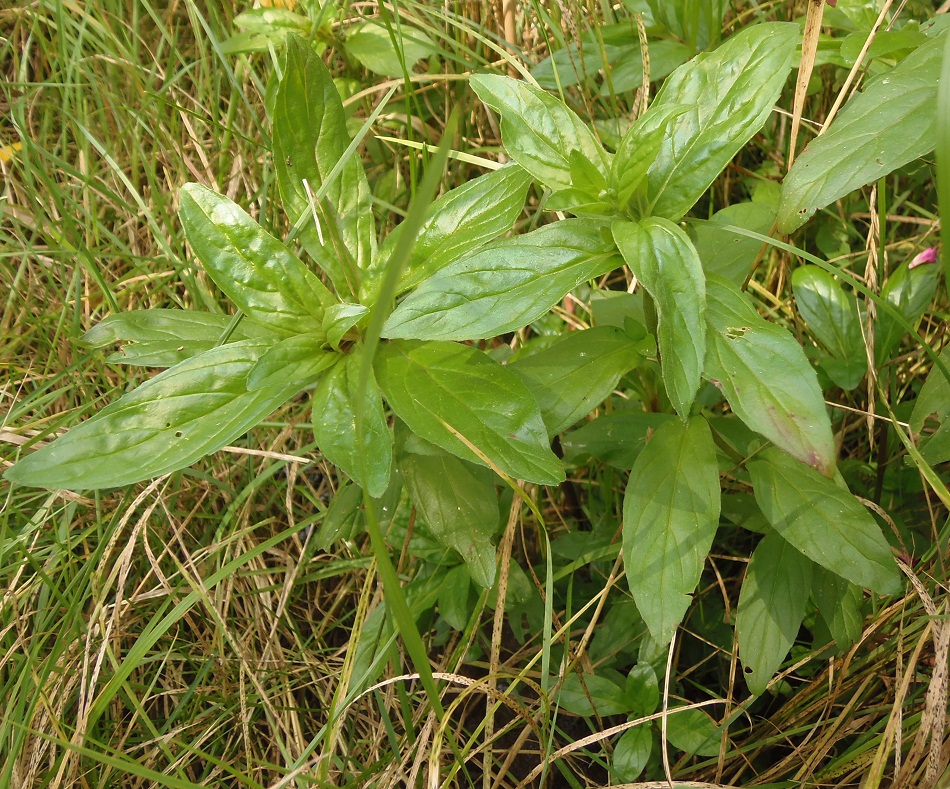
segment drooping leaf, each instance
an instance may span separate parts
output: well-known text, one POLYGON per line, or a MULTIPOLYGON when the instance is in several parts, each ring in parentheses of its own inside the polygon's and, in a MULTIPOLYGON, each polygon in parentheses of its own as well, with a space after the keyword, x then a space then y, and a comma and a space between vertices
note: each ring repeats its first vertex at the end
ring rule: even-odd
POLYGON ((749 276, 761 245, 759 241, 726 229, 725 225, 738 227, 768 236, 774 222, 775 209, 766 202, 743 202, 728 206, 715 213, 708 222, 697 222, 693 227, 694 243, 705 272, 719 275, 741 286, 749 276))
POLYGON ((817 210, 934 150, 937 127, 937 91, 945 41, 941 34, 920 47, 891 70, 869 82, 862 92, 850 99, 826 132, 812 141, 797 159, 783 183, 777 221, 780 232, 789 233, 804 224, 817 210))
POLYGON ((362 351, 357 348, 342 359, 323 376, 313 395, 313 427, 315 439, 321 452, 374 498, 382 497, 389 485, 393 456, 393 440, 386 418, 379 389, 372 375, 368 379, 365 391, 359 392, 359 379, 362 351), (358 399, 362 399, 362 441, 360 441, 356 411, 358 399))
POLYGON ((317 381, 322 372, 330 367, 340 358, 339 354, 326 349, 322 336, 317 334, 302 334, 289 337, 277 343, 265 351, 251 369, 247 377, 247 386, 250 391, 287 382, 295 382, 301 389, 317 381))
POLYGON ((440 51, 431 36, 416 28, 401 23, 395 41, 384 25, 372 22, 360 25, 346 36, 345 47, 346 52, 375 74, 391 77, 403 77, 403 63, 410 72, 417 62, 440 51))
POLYGON ((510 363, 506 366, 519 376, 534 396, 540 407, 542 416, 549 435, 556 435, 575 423, 605 399, 615 387, 623 375, 638 364, 642 358, 639 346, 622 332, 612 327, 602 326, 567 334, 543 350, 510 363))
POLYGON ((299 236, 308 253, 333 282, 338 294, 355 294, 358 283, 351 266, 366 269, 375 255, 375 227, 370 190, 359 157, 354 155, 346 162, 319 205, 314 206, 311 201, 344 154, 350 142, 343 107, 329 71, 307 42, 295 36, 289 36, 285 68, 276 96, 273 127, 274 164, 284 210, 294 224, 306 215, 299 236), (315 209, 322 224, 323 242, 311 216, 315 209))
POLYGON ((786 82, 800 34, 798 26, 790 23, 764 23, 744 28, 712 52, 700 55, 673 72, 666 80, 652 105, 653 114, 641 133, 648 134, 652 125, 666 125, 668 118, 658 109, 665 106, 684 107, 688 110, 670 122, 659 153, 648 173, 647 184, 646 213, 677 221, 690 209, 748 140, 763 126, 786 82))
POLYGON ((720 489, 716 452, 708 425, 700 416, 685 423, 675 420, 660 426, 637 459, 629 478, 624 499, 623 550, 625 570, 632 594, 653 638, 661 644, 669 642, 689 606, 718 526, 720 507, 720 489))
MULTIPOLYGON (((557 698, 558 704, 566 710, 576 715, 589 716, 596 714, 606 716, 627 713, 629 709, 621 686, 609 678, 609 673, 603 671, 596 674, 585 673, 581 676, 574 671, 565 678, 557 698)), ((622 682, 622 675, 616 678, 622 682)), ((609 672, 615 676, 618 672, 609 672)))
POLYGON ((465 340, 487 338, 518 329, 542 316, 579 284, 604 274, 622 264, 613 245, 604 239, 603 225, 588 219, 571 219, 544 226, 529 233, 493 243, 468 256, 449 264, 424 282, 403 301, 390 316, 382 330, 385 337, 407 339, 465 340))
POLYGON ((737 613, 736 632, 745 678, 751 694, 762 694, 792 647, 804 617, 805 609, 811 590, 813 563, 793 547, 776 532, 771 532, 762 539, 754 550, 740 594, 737 613))
POLYGON ((420 455, 406 453, 400 464, 411 500, 437 540, 460 554, 473 580, 484 589, 490 589, 494 583, 496 567, 496 551, 493 538, 498 529, 500 517, 497 498, 491 474, 481 467, 472 465, 444 452, 433 455, 420 455))
POLYGON ((835 451, 830 422, 815 372, 809 364, 801 347, 785 329, 763 319, 745 296, 735 285, 716 275, 708 275, 707 280, 707 350, 704 375, 721 389, 735 414, 748 426, 799 459, 829 476, 835 471, 835 451))
POLYGON ((242 321, 235 326, 229 338, 227 332, 233 320, 232 316, 199 311, 170 309, 145 309, 114 314, 102 320, 83 335, 82 341, 92 347, 101 348, 117 342, 129 343, 118 352, 107 357, 107 362, 156 367, 169 367, 212 348, 222 340, 237 341, 257 337, 264 338, 270 336, 275 343, 279 337, 259 324, 242 321))
POLYGON ((471 87, 483 102, 502 116, 501 126, 503 143, 509 155, 535 178, 555 191, 571 187, 570 154, 576 150, 606 175, 611 159, 597 141, 587 124, 557 98, 527 83, 499 75, 475 75, 470 78, 471 87))
POLYGON ((249 319, 285 333, 305 333, 319 330, 325 309, 335 300, 326 288, 287 247, 268 233, 242 209, 227 198, 198 184, 190 183, 181 188, 180 217, 189 243, 211 279, 249 319))
MULTIPOLYGON (((428 207, 424 222, 417 236, 399 281, 398 292, 409 290, 462 256, 477 249, 510 229, 522 210, 531 178, 520 166, 511 165, 481 176, 449 191, 428 207)), ((399 225, 380 247, 378 260, 385 265, 394 249, 404 225, 399 225)), ((376 266, 372 271, 375 278, 364 280, 364 291, 374 288, 382 269, 376 266)))
POLYGON ((246 385, 247 374, 271 343, 263 340, 246 340, 214 348, 162 372, 50 444, 25 457, 4 474, 9 481, 51 489, 90 490, 128 485, 187 467, 200 458, 223 447, 252 427, 302 388, 296 380, 248 392, 246 385))
POLYGON ((882 594, 890 594, 899 590, 899 573, 887 542, 872 517, 850 492, 775 447, 769 447, 761 452, 748 465, 757 502, 773 528, 796 549, 816 563, 856 584, 882 594))
POLYGON ((377 379, 393 411, 420 437, 463 459, 483 465, 492 465, 515 478, 543 484, 557 484, 564 480, 564 473, 557 458, 550 449, 545 428, 536 402, 519 378, 485 354, 469 346, 443 342, 398 341, 386 344, 378 353, 375 362, 377 379))
POLYGON ((697 253, 685 232, 672 222, 661 218, 647 218, 638 223, 617 220, 612 227, 614 239, 625 260, 653 299, 658 319, 657 335, 663 378, 670 400, 682 419, 687 419, 700 384, 706 350, 705 297, 705 279, 697 253))

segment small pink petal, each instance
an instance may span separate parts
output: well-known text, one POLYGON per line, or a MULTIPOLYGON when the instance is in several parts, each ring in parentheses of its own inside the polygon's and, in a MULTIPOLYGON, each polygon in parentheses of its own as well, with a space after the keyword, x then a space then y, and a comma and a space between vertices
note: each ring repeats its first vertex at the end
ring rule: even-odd
POLYGON ((920 265, 931 263, 936 263, 938 259, 936 247, 930 247, 925 249, 916 256, 914 258, 908 266, 909 269, 913 269, 920 265))

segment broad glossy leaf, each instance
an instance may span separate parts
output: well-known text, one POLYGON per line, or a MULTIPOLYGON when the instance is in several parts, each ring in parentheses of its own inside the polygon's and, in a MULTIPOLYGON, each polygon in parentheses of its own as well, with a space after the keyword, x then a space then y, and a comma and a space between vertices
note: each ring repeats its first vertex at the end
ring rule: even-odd
POLYGON ((527 83, 499 75, 476 75, 469 78, 472 88, 483 102, 502 116, 501 128, 504 146, 509 155, 535 178, 555 191, 571 187, 570 154, 576 150, 606 175, 611 159, 597 141, 587 124, 557 98, 527 83))
POLYGON ((850 582, 834 573, 815 564, 812 585, 812 595, 819 612, 836 644, 839 651, 847 650, 860 638, 864 620, 864 593, 861 587, 850 582))
POLYGON ((801 347, 786 330, 763 319, 745 296, 735 285, 720 277, 710 274, 707 278, 707 350, 704 375, 721 389, 735 414, 748 426, 800 460, 811 465, 827 476, 835 472, 835 451, 830 422, 815 372, 809 364, 801 347))
MULTIPOLYGON (((597 674, 585 674, 581 677, 575 672, 570 674, 565 678, 557 698, 558 704, 566 710, 576 715, 587 716, 597 715, 606 716, 628 713, 629 709, 621 686, 607 677, 608 671, 603 671, 597 674)), ((622 676, 617 676, 618 680, 622 681, 622 676)), ((608 672, 614 675, 618 672, 608 672)))
POLYGON ((717 212, 706 222, 698 222, 692 226, 695 246, 705 272, 719 275, 739 285, 743 284, 750 274, 754 263, 762 245, 759 241, 726 229, 725 225, 735 226, 768 236, 774 223, 775 213, 774 207, 764 202, 744 202, 729 206, 717 212))
POLYGON ((544 226, 532 232, 494 243, 443 268, 413 291, 390 316, 383 329, 383 336, 391 338, 450 340, 466 340, 487 338, 518 329, 542 316, 579 284, 607 273, 622 264, 613 244, 604 239, 605 226, 591 219, 571 219, 544 226))
POLYGON ((622 469, 631 469, 645 446, 647 439, 656 428, 676 417, 669 414, 644 412, 631 410, 606 414, 565 435, 561 440, 565 462, 573 464, 585 464, 592 458, 622 469))
POLYGON ((427 34, 416 28, 403 24, 395 31, 401 52, 397 49, 392 36, 383 24, 368 23, 359 26, 346 36, 345 47, 346 52, 375 74, 391 77, 404 77, 403 64, 410 73, 416 62, 439 52, 438 46, 427 34))
POLYGON ((265 351, 251 369, 247 377, 247 389, 252 390, 289 382, 295 382, 302 389, 316 381, 322 373, 340 359, 340 354, 327 350, 322 336, 318 334, 302 334, 292 336, 277 343, 265 351))
POLYGON ((558 484, 565 478, 560 462, 550 449, 546 431, 536 402, 518 377, 483 353, 468 346, 442 342, 393 342, 384 346, 376 356, 376 372, 379 384, 394 412, 418 435, 458 457, 483 465, 492 465, 515 478, 543 484, 558 484))
POLYGON ((248 340, 214 348, 164 371, 42 449, 25 457, 5 473, 7 480, 48 489, 99 489, 128 485, 184 468, 242 435, 302 388, 296 381, 248 392, 246 385, 247 374, 270 345, 266 341, 248 340))
POLYGON ((556 435, 575 423, 603 401, 616 386, 622 376, 642 360, 639 346, 620 330, 605 326, 569 333, 541 351, 509 363, 507 367, 522 379, 537 401, 549 435, 556 435))
POLYGON ((418 455, 407 453, 400 464, 411 500, 435 537, 441 544, 458 552, 464 561, 473 580, 484 589, 490 589, 494 583, 496 568, 496 550, 493 539, 498 530, 500 518, 497 496, 490 472, 481 467, 474 466, 444 452, 440 452, 436 455, 418 455))
POLYGON ((358 268, 367 269, 375 255, 376 239, 370 189, 359 157, 354 155, 348 160, 331 186, 319 211, 321 222, 334 225, 323 228, 324 243, 320 238, 311 216, 313 209, 304 180, 314 196, 319 191, 326 178, 342 157, 350 142, 342 103, 326 67, 306 41, 292 35, 288 40, 285 69, 276 97, 273 128, 274 163, 284 210, 295 225, 303 214, 307 216, 299 236, 308 253, 333 282, 339 294, 356 293, 356 276, 345 259, 350 258, 358 268), (333 239, 339 239, 343 249, 336 249, 333 239))
POLYGON ((612 783, 619 784, 631 783, 639 777, 647 765, 652 751, 654 735, 650 725, 642 724, 626 731, 619 738, 615 746, 611 763, 610 775, 612 783))
POLYGON ((872 517, 850 492, 776 448, 770 446, 748 464, 757 503, 774 529, 800 552, 816 563, 856 584, 882 594, 895 593, 899 588, 899 573, 887 542, 872 517))
POLYGON ((711 53, 700 55, 679 68, 668 77, 653 103, 651 121, 644 124, 644 135, 655 125, 665 125, 667 120, 659 108, 666 106, 686 107, 687 111, 672 120, 657 158, 648 173, 646 213, 677 221, 690 209, 748 140, 763 126, 786 83, 800 35, 798 26, 790 23, 763 23, 744 28, 711 53))
POLYGON ((268 233, 242 209, 230 200, 198 184, 190 183, 182 188, 180 199, 180 216, 188 241, 208 274, 225 295, 250 319, 285 333, 304 333, 319 330, 325 308, 335 301, 326 288, 287 247, 268 233))
POLYGON ((788 654, 798 634, 805 612, 805 607, 811 592, 813 563, 788 543, 777 532, 771 532, 762 539, 754 550, 740 594, 737 613, 736 632, 745 678, 750 691, 755 695, 761 694, 788 654))
POLYGON ((705 297, 705 280, 698 254, 685 232, 672 222, 661 218, 647 218, 638 223, 619 221, 612 225, 614 239, 626 262, 652 297, 658 318, 657 335, 663 379, 670 400, 682 418, 687 419, 700 384, 706 350, 705 297))
MULTIPOLYGON (((413 246, 399 282, 398 292, 403 292, 414 287, 453 261, 478 248, 509 230, 523 209, 531 178, 520 166, 511 165, 481 176, 447 192, 428 207, 425 219, 413 246)), ((399 225, 387 238, 379 249, 379 262, 384 265, 394 250, 403 225, 399 225)), ((381 275, 381 268, 372 269, 376 278, 381 275)), ((372 279, 364 283, 364 290, 369 290, 372 279)))
POLYGON ((379 389, 371 373, 365 391, 359 391, 359 373, 363 353, 355 348, 323 376, 313 395, 313 427, 315 439, 321 452, 374 498, 382 497, 389 485, 393 455, 393 439, 387 422, 379 389), (356 407, 362 398, 362 442, 357 430, 356 407))
POLYGON ((789 233, 802 225, 819 209, 859 188, 932 151, 935 145, 937 125, 937 90, 945 40, 942 35, 923 45, 888 72, 872 80, 861 93, 851 98, 826 132, 812 141, 797 159, 784 181, 778 213, 778 227, 784 233, 789 233))
MULTIPOLYGON (((170 367, 211 348, 226 338, 233 316, 198 311, 169 309, 149 309, 129 311, 112 315, 102 320, 83 335, 82 341, 92 347, 101 348, 117 342, 129 343, 118 352, 107 357, 107 362, 156 367, 170 367)), ((241 321, 234 328, 228 340, 235 341, 258 337, 262 338, 270 337, 275 343, 279 337, 258 324, 241 321)))
POLYGON ((716 452, 708 425, 700 416, 683 423, 677 419, 660 426, 636 461, 629 477, 624 500, 623 551, 625 570, 632 594, 653 638, 662 645, 669 642, 689 606, 718 526, 720 509, 720 489, 716 452))
MULTIPOLYGON (((891 274, 881 291, 881 295, 885 302, 893 307, 914 327, 933 302, 939 280, 940 268, 936 262, 913 265, 914 260, 903 263, 891 274)), ((879 310, 877 324, 875 330, 875 354, 880 363, 888 361, 906 333, 904 329, 885 310, 879 310)))

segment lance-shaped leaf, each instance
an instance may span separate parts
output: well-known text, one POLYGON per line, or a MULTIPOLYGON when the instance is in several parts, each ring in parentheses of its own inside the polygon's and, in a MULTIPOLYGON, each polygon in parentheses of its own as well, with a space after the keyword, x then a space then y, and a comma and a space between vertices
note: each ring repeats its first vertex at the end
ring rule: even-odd
MULTIPOLYGON (((905 262, 892 273, 881 290, 881 298, 895 309, 914 327, 930 306, 936 293, 940 272, 940 268, 936 261, 915 264, 916 258, 905 262)), ((878 313, 878 318, 875 333, 875 357, 882 363, 887 361, 901 341, 906 332, 889 313, 882 309, 878 313)))
POLYGON ((318 334, 302 334, 289 337, 277 343, 265 352, 251 369, 247 377, 247 386, 250 391, 273 385, 293 381, 302 389, 319 379, 321 373, 340 360, 340 354, 327 350, 322 336, 318 334))
POLYGON ((879 528, 868 512, 850 492, 776 448, 770 447, 761 452, 748 465, 757 502, 768 521, 781 536, 803 554, 818 564, 856 584, 882 594, 895 593, 899 588, 899 573, 890 549, 879 528))
POLYGON ((316 207, 321 220, 333 226, 324 228, 322 241, 310 216, 314 209, 311 199, 321 188, 332 170, 342 158, 350 142, 344 110, 329 71, 308 43, 295 36, 289 36, 285 68, 276 96, 273 127, 274 164, 284 209, 294 224, 307 215, 299 237, 314 260, 330 277, 339 294, 352 293, 357 284, 353 273, 344 259, 348 257, 359 268, 367 268, 375 255, 375 230, 370 189, 359 157, 353 153, 331 184, 321 205, 316 207), (342 249, 335 248, 334 240, 342 244, 342 249))
POLYGON ((797 268, 792 274, 792 285, 797 308, 806 322, 809 329, 828 351, 838 358, 847 358, 853 355, 866 356, 864 352, 860 321, 855 297, 844 292, 832 275, 817 266, 810 265, 797 268))
MULTIPOLYGON (((621 210, 626 208, 634 195, 645 180, 648 172, 658 154, 669 131, 670 122, 676 117, 686 112, 688 108, 675 105, 660 105, 651 107, 630 129, 624 136, 613 159, 610 172, 609 185, 616 195, 616 203, 621 210)), ((640 57, 639 46, 636 56, 640 57)))
POLYGON ((214 348, 162 372, 47 446, 21 460, 4 475, 9 480, 37 487, 74 490, 107 488, 128 485, 186 467, 245 433, 302 388, 296 380, 248 392, 246 382, 248 373, 270 344, 260 340, 248 340, 214 348))
POLYGON ((847 650, 860 638, 863 626, 865 595, 863 589, 819 565, 815 565, 812 582, 812 597, 820 615, 836 645, 839 652, 847 650))
POLYGON ((715 275, 707 275, 707 349, 704 376, 721 389, 735 414, 748 426, 800 460, 812 466, 828 477, 835 472, 835 451, 830 422, 816 375, 801 347, 785 329, 768 322, 759 315, 745 295, 731 282, 715 275))
POLYGON ((498 529, 500 517, 497 497, 490 472, 481 467, 474 466, 444 452, 433 455, 406 454, 400 465, 412 501, 434 536, 441 544, 458 552, 465 563, 473 580, 483 588, 490 589, 495 582, 496 550, 492 540, 498 529))
POLYGON ((761 694, 789 652, 798 634, 811 590, 813 563, 775 532, 771 532, 761 540, 753 553, 739 597, 736 625, 739 654, 749 690, 755 695, 761 694))
POLYGON ((259 324, 241 321, 228 333, 234 318, 227 315, 198 311, 170 309, 149 309, 129 311, 112 315, 102 320, 83 335, 82 342, 98 349, 117 342, 130 343, 106 358, 107 362, 156 367, 169 367, 210 349, 224 340, 235 341, 260 337, 276 342, 279 337, 259 324))
POLYGON ((181 192, 180 217, 189 243, 211 279, 247 317, 268 327, 287 333, 305 333, 319 329, 325 308, 334 302, 332 295, 314 274, 284 245, 268 233, 242 209, 230 200, 198 184, 185 184, 181 192))
POLYGON ((501 128, 504 146, 509 155, 535 178, 555 191, 568 188, 572 185, 570 162, 570 154, 576 150, 606 175, 609 169, 610 157, 599 144, 588 126, 557 98, 524 82, 498 75, 475 75, 470 78, 470 85, 483 102, 502 116, 501 128))
POLYGON ((660 218, 648 218, 638 223, 619 221, 612 225, 614 239, 626 262, 652 297, 658 318, 657 335, 663 379, 671 402, 683 420, 687 418, 700 383, 706 350, 705 299, 705 280, 699 257, 685 232, 671 221, 660 218))
POLYGON ((937 130, 937 92, 945 40, 944 34, 920 47, 888 72, 875 78, 861 93, 851 99, 825 133, 813 140, 797 159, 783 183, 777 220, 779 229, 786 234, 803 225, 818 209, 934 150, 937 130))
POLYGON ((689 210, 747 141, 763 126, 786 82, 800 34, 798 26, 790 23, 764 23, 744 28, 711 53, 700 55, 679 68, 668 77, 653 103, 652 112, 641 133, 647 135, 654 125, 665 125, 669 119, 659 109, 668 106, 687 108, 670 122, 661 148, 647 176, 646 213, 677 221, 689 210))
POLYGON ((515 478, 542 484, 558 484, 565 478, 560 462, 550 449, 546 431, 536 402, 519 378, 485 354, 468 346, 442 342, 392 342, 383 347, 375 358, 377 379, 393 411, 420 437, 463 459, 494 467, 515 478))
POLYGON ((662 645, 669 642, 689 606, 718 526, 720 510, 720 490, 715 448, 708 425, 702 417, 696 417, 685 423, 675 419, 660 426, 637 459, 629 478, 624 499, 623 552, 626 575, 637 606, 653 638, 662 645))
MULTIPOLYGON (((527 172, 515 164, 481 176, 447 192, 428 207, 425 218, 400 277, 398 292, 409 290, 452 262, 508 231, 521 213, 531 180, 527 172)), ((373 301, 384 265, 393 252, 405 225, 399 225, 380 246, 378 260, 381 265, 372 268, 363 284, 363 295, 373 301)))
POLYGON ((537 401, 549 435, 557 435, 587 414, 610 394, 622 376, 642 360, 640 346, 621 331, 613 327, 603 326, 566 334, 543 350, 510 363, 506 366, 523 380, 537 401))
POLYGON ((481 339, 516 330, 541 317, 579 284, 608 272, 623 264, 612 244, 604 238, 606 228, 595 220, 573 219, 551 224, 529 233, 494 243, 471 255, 451 263, 424 282, 403 301, 390 316, 383 329, 383 336, 391 338, 454 340, 481 339))
POLYGON ((387 422, 379 389, 372 374, 368 378, 365 390, 359 390, 360 365, 362 361, 362 351, 356 348, 328 371, 322 378, 313 395, 313 427, 315 439, 321 452, 374 498, 382 497, 389 485, 393 456, 393 439, 387 422), (362 425, 357 424, 357 403, 362 400, 362 425))

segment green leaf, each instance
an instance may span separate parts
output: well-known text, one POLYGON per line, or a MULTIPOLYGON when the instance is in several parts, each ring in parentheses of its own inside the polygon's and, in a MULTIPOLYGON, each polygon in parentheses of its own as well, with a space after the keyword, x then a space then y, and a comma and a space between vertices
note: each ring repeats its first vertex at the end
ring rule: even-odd
POLYGON ((722 731, 702 709, 693 709, 680 711, 676 708, 671 708, 667 723, 667 736, 669 743, 679 750, 690 755, 710 757, 719 755, 722 731))
POLYGON ((357 59, 364 67, 378 75, 390 77, 403 77, 403 63, 408 71, 419 61, 441 51, 430 36, 418 29, 404 24, 400 24, 395 41, 384 25, 371 22, 360 25, 346 36, 345 47, 346 53, 357 59), (395 48, 398 41, 399 49, 395 48))
POLYGON ((646 767, 652 751, 654 735, 649 725, 642 724, 623 732, 615 745, 611 765, 610 777, 612 783, 621 784, 631 783, 637 779, 646 767))
POLYGON ((332 463, 340 468, 375 499, 381 497, 389 486, 393 456, 393 440, 386 418, 379 389, 371 374, 368 380, 366 390, 359 392, 358 387, 362 351, 358 346, 338 363, 322 378, 313 395, 313 427, 315 439, 320 450, 332 463), (360 397, 363 402, 362 442, 356 425, 356 402, 360 397))
POLYGON ((634 598, 652 637, 661 644, 668 644, 691 602, 691 595, 699 581, 705 561, 717 529, 720 509, 720 489, 716 452, 708 425, 700 416, 686 422, 672 421, 660 426, 636 461, 629 477, 624 500, 623 552, 626 575, 634 598))
POLYGON ((747 298, 735 285, 720 277, 710 274, 707 278, 707 351, 704 376, 721 389, 735 414, 748 426, 800 460, 811 465, 827 476, 835 472, 835 449, 831 426, 817 378, 801 347, 784 328, 770 323, 760 316, 747 298))
POLYGON ((610 165, 610 157, 599 144, 588 126, 571 110, 558 99, 538 88, 512 78, 495 75, 475 75, 470 78, 471 87, 483 102, 502 116, 501 130, 504 146, 511 158, 542 183, 555 191, 572 186, 570 158, 572 152, 578 152, 606 176, 610 165))
POLYGON ((603 401, 616 386, 622 376, 642 360, 639 346, 617 328, 604 326, 568 333, 543 350, 510 363, 506 366, 523 380, 537 401, 549 435, 556 435, 575 423, 603 401))
POLYGON ((762 23, 744 28, 711 53, 700 55, 673 72, 666 80, 644 120, 642 134, 649 134, 655 126, 667 124, 668 118, 660 109, 667 106, 688 108, 672 120, 660 151, 649 172, 647 182, 646 213, 677 221, 689 210, 748 140, 763 126, 787 81, 800 34, 798 26, 791 23, 762 23))
POLYGON ((268 233, 242 209, 230 200, 198 184, 189 183, 182 188, 180 198, 180 216, 188 241, 208 274, 225 295, 250 319, 285 333, 303 333, 315 331, 320 327, 325 308, 334 302, 332 295, 289 249, 268 233))
POLYGON ((748 465, 757 502, 773 528, 796 549, 816 563, 856 584, 882 594, 896 593, 900 589, 898 569, 887 542, 872 517, 850 492, 776 448, 771 447, 762 451, 748 465))
MULTIPOLYGON (((643 76, 643 59, 640 44, 638 40, 634 45, 624 48, 618 53, 615 66, 610 74, 610 78, 603 80, 599 92, 602 97, 618 96, 623 93, 634 91, 642 86, 643 76)), ((649 75, 651 83, 655 83, 667 76, 693 56, 696 52, 678 41, 665 39, 649 42, 649 75)))
POLYGON ((324 238, 323 242, 311 217, 313 210, 310 194, 316 195, 327 177, 343 156, 350 142, 342 103, 327 68, 306 42, 292 35, 288 40, 285 70, 276 96, 273 127, 274 164, 284 210, 295 225, 306 215, 299 237, 311 257, 330 278, 339 294, 357 293, 358 277, 351 267, 367 268, 375 256, 376 244, 371 192, 358 156, 352 155, 329 188, 323 202, 317 207, 324 238))
POLYGON ((945 40, 942 34, 920 47, 891 70, 869 82, 864 90, 850 100, 825 133, 813 140, 797 159, 783 183, 777 221, 781 232, 790 233, 803 224, 819 209, 932 151, 935 144, 937 129, 937 92, 945 40))
MULTIPOLYGON (((106 358, 107 362, 156 367, 170 367, 214 347, 225 337, 233 320, 233 316, 196 311, 171 309, 149 309, 130 311, 109 316, 98 323, 83 335, 82 342, 98 349, 117 342, 131 343, 106 358)), ((279 337, 258 324, 242 321, 235 326, 228 340, 233 341, 269 336, 275 342, 279 337)))
POLYGON ((326 350, 323 338, 319 335, 309 335, 303 334, 286 338, 265 351, 249 372, 247 378, 247 387, 249 391, 293 381, 302 389, 316 381, 322 373, 340 359, 340 354, 326 350))
MULTIPOLYGON (((520 166, 512 165, 490 172, 449 191, 429 206, 423 223, 401 275, 398 288, 399 293, 411 289, 450 263, 482 246, 510 229, 522 210, 531 178, 520 166)), ((395 247, 404 225, 399 225, 380 247, 379 259, 382 264, 388 261, 395 247)), ((368 290, 374 280, 368 279, 364 281, 364 290, 368 290)), ((379 272, 382 268, 373 268, 373 272, 379 272)))
POLYGON ((660 697, 657 675, 651 664, 645 663, 638 663, 628 673, 625 686, 625 696, 630 705, 630 713, 635 716, 640 717, 652 714, 659 707, 660 697))
POLYGON ((864 594, 862 588, 846 580, 835 573, 816 565, 812 583, 812 596, 822 619, 826 624, 839 652, 849 649, 861 636, 864 620, 864 594))
POLYGON ((330 502, 319 529, 314 538, 315 548, 320 551, 327 551, 340 539, 353 537, 361 526, 362 516, 363 491, 359 486, 345 480, 343 485, 337 489, 330 502))
POLYGON ((753 553, 739 597, 736 626, 739 653, 749 691, 755 695, 762 694, 794 643, 800 628, 811 589, 813 563, 794 548, 777 533, 771 532, 760 541, 753 553))
MULTIPOLYGON (((920 437, 921 452, 925 460, 932 465, 950 460, 950 384, 942 369, 935 365, 929 373, 915 402, 910 421, 911 430, 915 437, 920 437), (928 435, 921 437, 925 427, 931 420, 936 430, 928 429, 928 435)), ((946 346, 939 356, 944 365, 950 367, 950 346, 946 346)))
POLYGON ((694 243, 705 272, 719 275, 741 286, 749 276, 762 244, 759 240, 725 229, 725 225, 746 229, 762 235, 769 235, 774 222, 776 212, 770 204, 762 202, 744 202, 731 205, 715 213, 709 221, 699 222, 693 225, 694 243))
MULTIPOLYGON (((613 159, 610 172, 609 184, 616 196, 616 204, 621 211, 626 209, 632 198, 643 183, 665 140, 669 133, 672 120, 688 111, 688 108, 675 105, 661 105, 656 108, 652 107, 635 123, 624 136, 613 159)), ((637 55, 639 60, 639 47, 637 47, 637 55)))
POLYGON ((270 344, 261 340, 247 340, 211 349, 157 375, 49 445, 22 459, 4 474, 9 481, 51 489, 87 490, 125 486, 187 467, 205 455, 214 452, 240 436, 299 391, 302 385, 294 381, 249 392, 245 384, 248 373, 270 344))
POLYGON ((561 439, 565 462, 578 465, 588 463, 592 458, 622 469, 631 469, 646 445, 647 439, 655 429, 675 418, 670 414, 652 413, 631 410, 602 415, 585 425, 567 434, 561 439))
POLYGON ((663 379, 671 402, 683 420, 687 418, 700 384, 706 350, 705 299, 705 280, 699 258, 685 231, 669 221, 661 218, 647 218, 638 223, 617 220, 612 227, 614 239, 625 260, 653 299, 658 319, 657 335, 663 379))
POLYGON ((359 323, 369 312, 369 308, 361 304, 345 303, 338 303, 328 308, 324 316, 323 327, 327 340, 331 347, 339 349, 340 344, 347 332, 359 323))
POLYGON ((383 329, 383 336, 391 338, 449 340, 467 340, 488 338, 521 328, 542 316, 579 284, 607 273, 622 264, 612 245, 604 239, 601 223, 586 219, 571 219, 544 226, 532 232, 494 243, 471 255, 451 263, 424 282, 403 301, 390 316, 383 329))
POLYGON ((605 675, 609 672, 603 671, 598 674, 593 674, 573 672, 566 677, 558 694, 557 701, 559 705, 569 712, 576 715, 589 716, 596 714, 602 717, 627 713, 629 709, 621 687, 605 675))
POLYGON ((418 435, 458 457, 483 465, 491 465, 515 478, 543 484, 558 484, 565 478, 560 462, 549 448, 547 434, 537 405, 529 391, 516 375, 492 360, 488 355, 468 346, 441 342, 393 342, 382 347, 375 360, 378 381, 393 411, 418 435))
POLYGON ((439 590, 438 606, 440 615, 457 631, 465 631, 472 612, 469 604, 471 583, 469 570, 465 566, 459 565, 445 572, 439 590))
POLYGON ((498 500, 491 473, 443 452, 436 455, 419 455, 407 453, 400 463, 408 491, 413 503, 435 537, 441 544, 458 552, 465 563, 473 580, 484 589, 490 589, 495 582, 496 562, 496 551, 493 539, 498 529, 500 518, 498 500))
MULTIPOLYGON (((933 302, 939 279, 940 269, 936 262, 914 264, 914 260, 909 260, 898 267, 889 277, 881 291, 881 298, 893 307, 914 327, 933 302)), ((904 328, 898 324, 895 319, 884 310, 879 310, 875 334, 875 355, 880 363, 888 361, 906 333, 904 328)))

